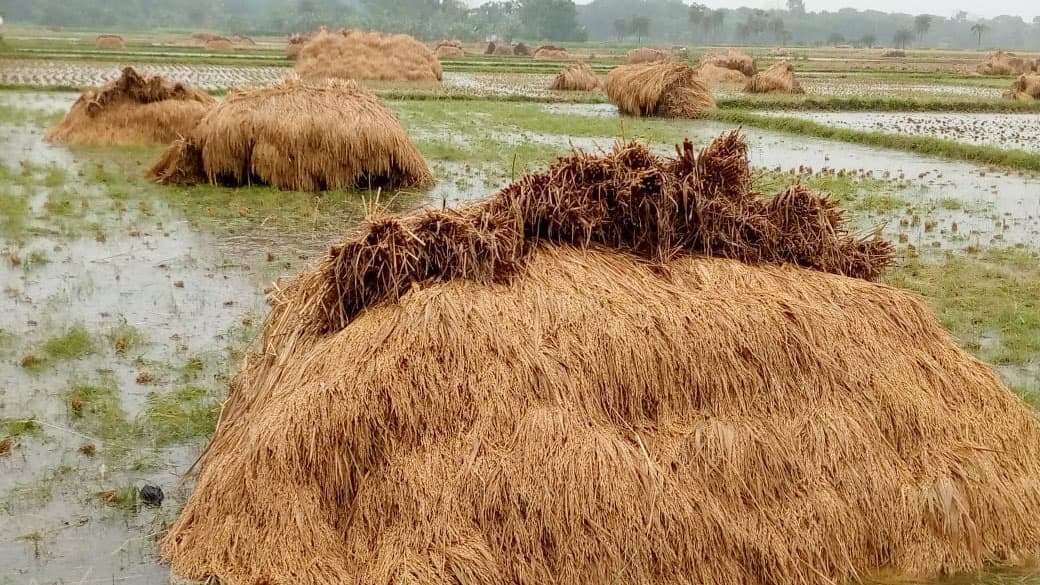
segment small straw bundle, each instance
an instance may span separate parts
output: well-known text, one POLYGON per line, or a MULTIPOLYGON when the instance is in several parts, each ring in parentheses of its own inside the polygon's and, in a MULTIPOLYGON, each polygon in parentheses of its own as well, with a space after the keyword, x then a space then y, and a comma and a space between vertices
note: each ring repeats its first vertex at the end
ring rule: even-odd
POLYGON ((595 73, 585 61, 563 68, 556 77, 550 87, 551 90, 566 91, 593 91, 599 87, 599 80, 595 73))
POLYGON ((803 94, 804 91, 794 74, 794 69, 789 61, 781 61, 754 75, 744 88, 743 92, 760 94, 767 93, 803 94))
POLYGON ((712 63, 703 63, 698 67, 697 72, 698 76, 703 80, 713 85, 720 83, 735 83, 744 84, 749 80, 744 74, 737 70, 719 67, 712 63))
POLYGON ((425 45, 409 35, 348 30, 339 32, 322 31, 306 42, 300 50, 296 60, 295 70, 303 79, 340 79, 394 81, 440 81, 442 77, 442 68, 436 55, 425 45))
POLYGON ((622 114, 638 116, 655 116, 679 118, 696 118, 717 107, 707 84, 699 78, 695 70, 684 63, 668 61, 621 66, 610 72, 604 85, 604 89, 608 96, 618 107, 622 114))
POLYGON ((754 76, 758 72, 753 58, 748 53, 732 49, 722 53, 709 53, 702 58, 702 64, 712 64, 718 67, 735 70, 740 72, 748 77, 754 76))
POLYGON ((95 43, 97 48, 108 49, 125 49, 126 47, 125 39, 121 35, 107 34, 101 34, 96 37, 96 41, 95 43))
POLYGON ((571 55, 564 48, 551 45, 544 45, 535 50, 533 56, 534 60, 568 60, 572 59, 571 55))
POLYGON ((205 42, 205 48, 208 50, 214 50, 225 51, 234 49, 234 44, 230 39, 223 37, 216 37, 205 42))
POLYGON ((1031 73, 1029 74, 1024 74, 1014 81, 1010 89, 1005 95, 1006 98, 1015 99, 1040 99, 1040 74, 1031 73))
POLYGON ((1011 52, 997 51, 989 55, 989 61, 978 66, 976 71, 983 75, 1005 76, 1025 74, 1036 71, 1037 67, 1037 62, 1031 59, 1020 57, 1011 52))
POLYGON ((639 48, 631 50, 627 54, 627 64, 631 65, 666 60, 670 57, 667 52, 660 49, 650 48, 639 48))

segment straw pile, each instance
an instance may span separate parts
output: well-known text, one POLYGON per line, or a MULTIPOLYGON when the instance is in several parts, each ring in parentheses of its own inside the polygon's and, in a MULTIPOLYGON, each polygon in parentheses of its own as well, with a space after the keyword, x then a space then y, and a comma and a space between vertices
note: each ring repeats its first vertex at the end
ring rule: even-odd
POLYGON ((703 80, 712 85, 720 83, 737 83, 744 84, 749 80, 744 74, 737 70, 719 67, 711 63, 702 63, 697 70, 698 76, 703 80))
POLYGON ((1013 53, 1000 51, 991 54, 988 62, 979 65, 977 68, 978 73, 985 75, 1019 75, 1031 72, 1037 70, 1037 65, 1036 61, 1018 56, 1013 53))
POLYGON ((209 50, 232 50, 234 46, 231 40, 223 37, 207 40, 204 47, 209 50))
POLYGON ((1035 74, 1031 73, 1021 75, 1012 85, 1005 97, 1012 99, 1040 99, 1040 74, 1035 74))
POLYGON ((240 34, 235 34, 231 37, 231 41, 236 44, 251 46, 255 46, 256 42, 250 37, 246 35, 240 34))
POLYGON ((158 76, 147 78, 141 76, 132 68, 126 67, 119 78, 99 88, 84 91, 61 122, 47 134, 46 139, 52 143, 86 145, 117 145, 154 143, 167 144, 190 132, 216 101, 207 94, 179 83, 172 83, 158 76))
POLYGON ((576 64, 566 67, 557 75, 550 87, 551 90, 570 91, 594 91, 599 85, 599 80, 595 73, 586 62, 581 62, 576 64))
POLYGON ((442 68, 435 54, 425 45, 409 35, 348 30, 339 32, 320 32, 304 44, 297 57, 295 67, 298 74, 305 79, 323 79, 327 78, 390 81, 440 81, 442 77, 442 68))
POLYGON ((840 274, 876 276, 891 252, 880 243, 850 239, 835 203, 796 186, 770 200, 749 193, 746 147, 726 136, 695 160, 689 147, 665 161, 641 145, 623 145, 603 157, 573 156, 471 208, 374 219, 330 250, 317 267, 276 293, 260 347, 232 385, 217 431, 201 462, 194 492, 161 545, 177 576, 234 585, 587 583, 593 585, 663 583, 796 585, 868 581, 886 574, 925 578, 952 571, 975 571, 989 561, 1025 561, 1040 554, 1040 420, 986 366, 963 353, 913 294, 840 274))
POLYGON ((454 58, 460 58, 465 57, 465 53, 462 48, 449 45, 441 45, 436 48, 435 52, 437 59, 454 58))
POLYGON ((697 75, 696 71, 684 63, 665 61, 619 67, 610 72, 604 85, 604 89, 608 96, 618 107, 622 114, 638 116, 655 116, 681 118, 698 118, 706 111, 715 109, 716 105, 709 88, 697 75))
POLYGON ((665 60, 669 57, 668 53, 662 50, 653 48, 638 48, 632 50, 627 53, 627 63, 631 65, 665 60))
POLYGON ((514 49, 511 44, 505 43, 499 43, 494 45, 492 52, 493 55, 502 56, 513 56, 515 53, 514 49))
POLYGON ((803 94, 804 92, 794 74, 794 69, 790 62, 782 61, 776 63, 765 70, 754 75, 744 88, 743 91, 747 93, 770 93, 803 94))
POLYGON ((885 51, 880 55, 885 58, 902 58, 907 56, 906 52, 902 50, 891 50, 885 51))
POLYGON ((191 34, 191 38, 200 42, 204 44, 210 41, 218 39, 223 38, 221 35, 214 33, 206 31, 196 31, 191 34))
POLYGON ((290 60, 296 60, 301 52, 303 47, 312 37, 312 35, 306 35, 295 33, 289 36, 287 48, 287 55, 290 60))
POLYGON ((535 50, 533 57, 536 60, 570 60, 571 57, 564 48, 551 45, 544 45, 535 50))
POLYGON ((235 91, 205 116, 195 130, 169 147, 149 173, 160 183, 187 184, 207 183, 232 186, 264 184, 287 190, 316 191, 329 189, 425 186, 433 182, 428 166, 398 121, 379 99, 352 81, 329 80, 313 85, 292 78, 273 87, 235 91))
POLYGON ((757 69, 754 60, 749 54, 734 49, 730 49, 723 53, 710 53, 705 55, 702 59, 702 64, 712 64, 721 68, 739 71, 749 78, 757 73, 757 69))
POLYGON ((529 57, 532 53, 530 49, 527 45, 522 42, 518 42, 514 47, 514 55, 519 56, 529 57))
POLYGON ((121 35, 105 34, 101 34, 96 37, 96 47, 104 49, 122 49, 126 48, 125 40, 121 35))
POLYGON ((485 50, 485 55, 491 55, 495 54, 495 51, 497 47, 497 43, 493 41, 489 42, 485 50))

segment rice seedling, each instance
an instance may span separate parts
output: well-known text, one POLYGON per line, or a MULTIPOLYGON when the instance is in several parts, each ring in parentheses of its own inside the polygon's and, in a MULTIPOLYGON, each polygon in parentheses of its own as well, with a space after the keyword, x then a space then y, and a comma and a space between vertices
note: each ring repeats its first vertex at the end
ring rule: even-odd
POLYGON ((60 335, 50 338, 43 343, 42 350, 49 360, 67 360, 80 359, 97 351, 94 336, 82 325, 73 325, 67 329, 60 335))

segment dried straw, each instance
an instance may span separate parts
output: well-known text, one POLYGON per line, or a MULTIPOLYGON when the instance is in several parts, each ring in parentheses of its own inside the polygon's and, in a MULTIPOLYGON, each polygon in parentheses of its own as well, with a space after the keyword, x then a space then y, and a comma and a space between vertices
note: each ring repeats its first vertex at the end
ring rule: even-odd
POLYGON ((533 56, 534 60, 571 60, 572 56, 564 48, 551 45, 544 45, 535 50, 533 56))
POLYGON ((518 42, 514 47, 514 54, 518 56, 531 57, 532 53, 531 49, 525 44, 522 42, 518 42))
POLYGON ((977 68, 978 73, 985 75, 1008 76, 1025 74, 1036 70, 1037 66, 1035 61, 1030 59, 1019 57, 1013 53, 1001 51, 997 51, 990 55, 988 62, 979 65, 977 68))
POLYGON ((665 60, 669 58, 669 53, 659 49, 651 48, 638 48, 632 50, 627 53, 627 64, 638 64, 665 60))
POLYGON ((274 87, 235 91, 211 111, 187 137, 171 146, 150 171, 150 175, 162 183, 189 184, 206 183, 237 186, 252 184, 264 184, 283 189, 309 191, 344 188, 367 188, 430 185, 433 180, 427 164, 398 121, 376 96, 358 86, 356 82, 331 80, 310 85, 298 80, 288 80, 274 87))
POLYGON ((104 49, 125 49, 126 47, 125 39, 121 35, 105 34, 101 34, 96 37, 96 47, 104 49))
MULTIPOLYGON (((202 461, 194 492, 163 542, 162 553, 180 577, 239 585, 588 583, 592 584, 701 583, 707 585, 799 585, 866 581, 885 574, 927 578, 999 561, 1026 562, 1040 553, 1040 421, 987 367, 960 350, 917 298, 892 287, 788 265, 751 264, 678 252, 649 264, 640 244, 666 217, 707 218, 744 197, 726 175, 741 168, 741 148, 729 137, 695 160, 688 154, 663 162, 642 146, 623 146, 605 157, 576 156, 503 192, 500 204, 556 211, 556 221, 535 225, 499 224, 491 207, 375 220, 278 296, 260 347, 233 384, 216 434, 202 461), (429 262, 452 271, 409 283, 398 298, 375 305, 343 327, 318 336, 302 329, 315 282, 334 264, 341 275, 386 274, 429 262), (539 240, 506 276, 481 273, 494 257, 506 259, 517 229, 539 240)), ((816 224, 827 205, 803 216, 797 206, 774 218, 816 224)))
POLYGON ((705 63, 700 65, 697 71, 698 76, 703 80, 712 85, 720 83, 737 83, 744 84, 749 80, 744 74, 737 70, 719 67, 711 63, 705 63))
POLYGON ((208 94, 180 83, 174 83, 158 76, 143 78, 132 67, 126 67, 119 78, 99 88, 84 91, 61 122, 47 133, 46 140, 52 143, 86 145, 121 145, 154 143, 167 144, 190 132, 216 101, 208 94))
POLYGON ((1004 97, 1012 99, 1040 99, 1040 74, 1029 73, 1021 75, 1012 85, 1004 97))
POLYGON ((199 41, 204 44, 212 40, 223 38, 221 35, 212 32, 206 31, 196 31, 191 34, 191 38, 195 40, 199 41))
POLYGON ((712 64, 720 68, 736 70, 748 77, 752 77, 758 72, 753 58, 748 54, 738 50, 730 49, 725 52, 719 53, 710 53, 705 55, 702 59, 702 64, 712 64))
POLYGON ((205 42, 205 48, 209 50, 233 50, 234 46, 231 40, 223 37, 218 37, 205 42))
POLYGON ((494 45, 492 52, 493 55, 502 56, 513 56, 515 53, 513 48, 511 44, 505 43, 499 43, 494 45))
POLYGON ((794 73, 794 69, 789 61, 781 61, 754 75, 744 88, 743 91, 747 93, 770 93, 803 94, 804 92, 794 73))
POLYGON ((339 32, 322 31, 305 43, 297 56, 295 69, 300 76, 306 79, 339 79, 397 81, 439 81, 442 77, 442 68, 435 54, 428 47, 409 35, 348 30, 339 32))
POLYGON ((435 52, 437 59, 456 58, 462 58, 466 56, 464 50, 461 48, 449 45, 443 45, 436 48, 435 52))
POLYGON ((715 109, 716 105, 709 88, 697 75, 696 71, 684 63, 668 61, 618 67, 609 73, 603 89, 623 114, 639 116, 655 116, 685 118, 698 118, 706 111, 715 109))
POLYGON ((551 90, 570 91, 593 91, 599 87, 599 80, 595 73, 586 62, 581 62, 576 64, 565 67, 556 77, 550 87, 551 90))

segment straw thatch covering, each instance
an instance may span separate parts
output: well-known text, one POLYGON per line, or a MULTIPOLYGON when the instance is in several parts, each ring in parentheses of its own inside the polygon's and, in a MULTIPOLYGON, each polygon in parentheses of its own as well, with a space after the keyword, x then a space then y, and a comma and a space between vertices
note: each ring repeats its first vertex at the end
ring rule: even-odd
POLYGON ((471 208, 373 219, 275 296, 259 352, 250 355, 230 391, 216 434, 201 461, 195 490, 162 543, 162 553, 178 576, 237 585, 584 583, 590 585, 668 583, 799 585, 861 581, 888 574, 925 578, 952 571, 975 571, 988 561, 1035 559, 1040 550, 1040 420, 985 366, 958 348, 917 297, 892 287, 786 263, 841 258, 880 269, 889 257, 878 243, 848 239, 834 248, 845 224, 834 203, 795 187, 770 200, 749 193, 746 147, 726 136, 695 161, 688 145, 675 160, 661 160, 642 145, 626 145, 603 157, 573 156, 471 208), (726 249, 746 261, 708 257, 702 252, 726 249))
POLYGON ((749 77, 753 76, 758 72, 753 58, 748 54, 738 50, 730 49, 725 52, 719 53, 710 53, 705 55, 702 59, 701 64, 712 64, 718 67, 739 71, 749 77))
POLYGON ((568 60, 572 59, 571 55, 564 48, 551 45, 544 45, 535 50, 532 57, 536 60, 568 60))
POLYGON ((639 116, 655 116, 685 118, 698 118, 706 111, 715 109, 716 105, 709 88, 693 69, 684 63, 667 61, 617 67, 608 74, 604 87, 605 92, 623 114, 639 116))
POLYGON ((223 37, 207 40, 204 47, 209 50, 231 50, 235 48, 231 40, 223 37))
POLYGON ((466 56, 464 50, 461 48, 449 45, 443 45, 436 48, 435 54, 438 59, 453 58, 462 58, 466 56))
POLYGON ((744 74, 737 70, 719 67, 711 63, 703 63, 697 68, 697 73, 700 78, 712 85, 720 83, 738 83, 743 84, 747 82, 748 78, 744 74))
POLYGON ((1004 96, 1012 99, 1040 99, 1040 74, 1031 73, 1022 75, 1014 82, 1009 90, 1004 96))
POLYGON ((794 74, 794 69, 790 62, 781 61, 754 75, 744 88, 743 91, 747 93, 773 93, 800 94, 805 93, 794 74))
POLYGON ((307 79, 322 79, 329 78, 363 80, 398 81, 440 81, 442 77, 442 68, 435 54, 425 45, 409 35, 348 30, 339 32, 320 32, 303 45, 296 60, 295 69, 300 76, 307 79))
POLYGON ((527 57, 531 56, 532 52, 530 48, 522 42, 520 42, 514 45, 514 54, 517 56, 522 56, 527 57))
POLYGON ((117 145, 154 143, 167 144, 190 132, 216 101, 207 94, 179 83, 173 83, 158 76, 147 78, 141 76, 132 68, 126 67, 119 78, 96 89, 88 89, 79 97, 63 120, 47 134, 46 139, 53 143, 85 145, 117 145))
POLYGON ((314 85, 291 79, 272 87, 234 92, 212 110, 186 138, 173 144, 151 170, 150 175, 160 182, 180 184, 208 183, 226 185, 267 184, 281 189, 316 191, 328 189, 424 186, 433 182, 428 166, 398 121, 379 99, 352 81, 329 80, 314 85))
POLYGON ((1019 75, 1031 72, 1036 70, 1037 64, 1034 60, 1017 56, 1013 53, 1001 51, 997 51, 990 55, 988 62, 979 65, 977 68, 978 73, 985 75, 1019 75))
POLYGON ((96 37, 96 47, 104 49, 122 49, 126 48, 125 40, 121 35, 105 34, 101 34, 96 37))
POLYGON ((599 85, 599 79, 595 73, 586 62, 581 62, 576 64, 565 67, 556 77, 550 87, 551 90, 572 91, 594 91, 599 85))
POLYGON ((626 56, 628 64, 638 64, 665 60, 669 58, 669 54, 664 50, 652 48, 637 48, 628 52, 626 56))

